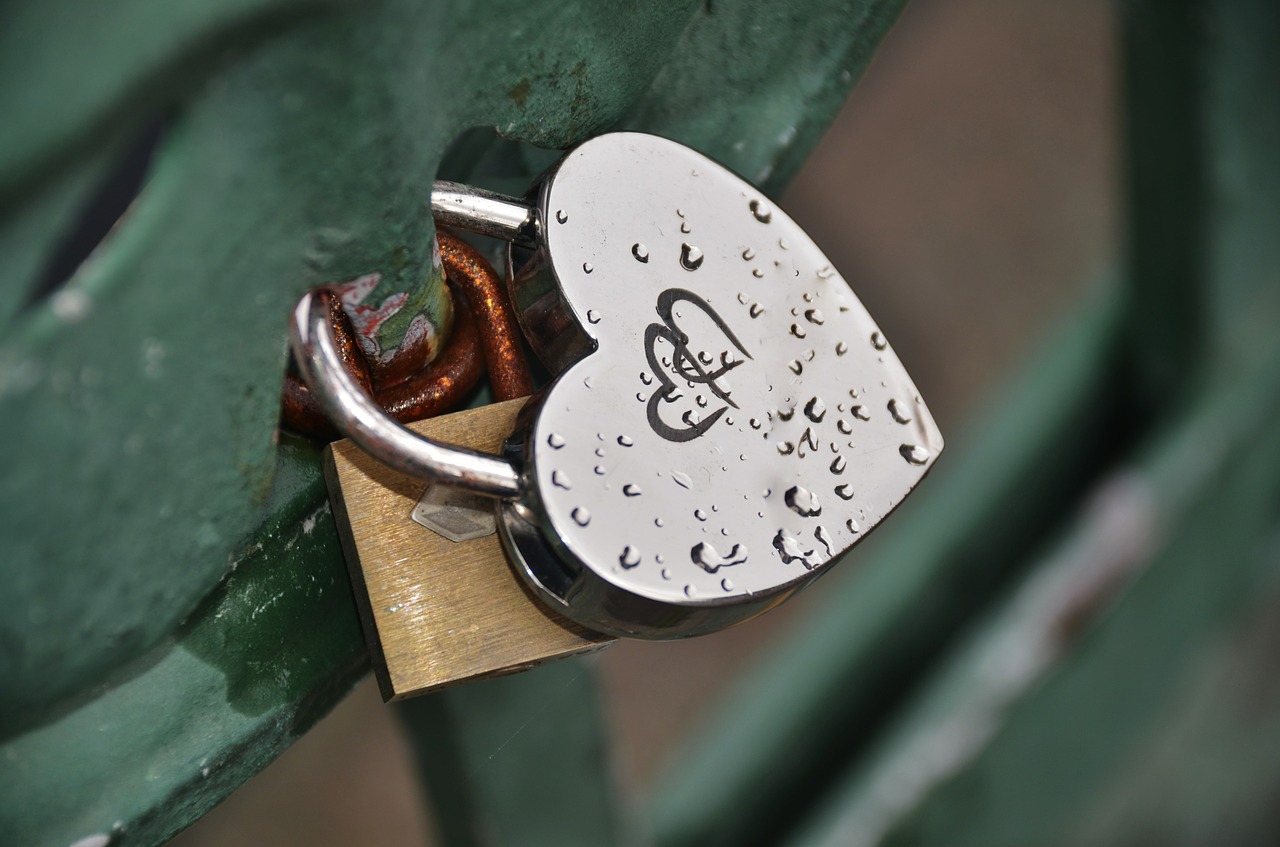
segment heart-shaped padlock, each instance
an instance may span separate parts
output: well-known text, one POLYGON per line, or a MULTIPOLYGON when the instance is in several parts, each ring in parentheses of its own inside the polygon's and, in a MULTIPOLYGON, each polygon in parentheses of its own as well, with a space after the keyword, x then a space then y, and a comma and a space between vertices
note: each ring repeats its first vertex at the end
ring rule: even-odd
POLYGON ((432 201, 439 221, 510 239, 507 284, 530 346, 558 376, 526 409, 501 458, 430 442, 387 419, 343 370, 328 330, 328 312, 305 297, 296 314, 294 347, 301 371, 338 428, 372 455, 404 471, 499 499, 499 524, 507 551, 527 583, 563 615, 600 632, 651 638, 683 637, 718 629, 764 611, 820 575, 894 509, 931 467, 944 443, 914 385, 871 317, 810 238, 750 184, 697 152, 664 138, 617 132, 590 140, 572 150, 534 186, 524 204, 454 185, 438 185, 432 201))

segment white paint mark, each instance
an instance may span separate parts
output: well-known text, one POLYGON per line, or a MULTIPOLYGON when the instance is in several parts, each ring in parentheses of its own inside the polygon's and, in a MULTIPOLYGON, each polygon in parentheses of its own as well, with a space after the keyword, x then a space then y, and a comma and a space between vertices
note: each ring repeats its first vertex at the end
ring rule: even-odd
POLYGON ((66 324, 75 323, 84 319, 90 311, 90 301, 83 291, 70 288, 64 288, 53 295, 50 301, 51 308, 55 316, 66 324))

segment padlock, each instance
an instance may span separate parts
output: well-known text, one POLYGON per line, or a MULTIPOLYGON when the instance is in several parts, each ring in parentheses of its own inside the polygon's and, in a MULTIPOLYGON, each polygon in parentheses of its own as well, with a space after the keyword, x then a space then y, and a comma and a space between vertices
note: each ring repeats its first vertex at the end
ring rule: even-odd
POLYGON ((801 228, 749 183, 688 147, 651 135, 615 132, 574 147, 519 201, 451 184, 437 184, 432 203, 438 222, 509 239, 507 282, 525 338, 556 378, 525 406, 500 456, 452 446, 413 433, 388 418, 342 369, 323 296, 306 295, 296 309, 292 345, 299 369, 334 424, 364 451, 402 473, 495 499, 498 534, 516 572, 551 609, 593 631, 619 636, 671 638, 710 632, 759 614, 816 579, 899 505, 935 462, 944 442, 928 409, 881 331, 831 264, 801 228))

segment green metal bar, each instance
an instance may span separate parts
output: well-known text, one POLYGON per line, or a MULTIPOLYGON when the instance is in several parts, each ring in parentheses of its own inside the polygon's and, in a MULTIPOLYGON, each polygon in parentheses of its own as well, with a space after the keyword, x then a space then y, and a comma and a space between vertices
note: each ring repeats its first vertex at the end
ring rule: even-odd
POLYGON ((858 551, 867 562, 858 568, 851 564, 811 590, 828 594, 821 609, 760 662, 747 679, 707 712, 713 716, 666 772, 650 805, 659 843, 670 846, 771 843, 796 824, 877 731, 915 679, 1012 570, 1064 516, 1060 506, 1087 485, 1109 454, 1121 422, 1110 417, 1120 387, 1107 365, 1117 348, 1120 313, 1119 288, 1108 286, 1091 299, 1009 385, 969 444, 950 447, 950 460, 889 525, 930 527, 930 531, 892 534, 875 552, 858 551))
POLYGON ((398 704, 397 711, 409 735, 444 844, 483 847, 515 844, 592 847, 625 842, 608 755, 608 731, 591 661, 569 660, 510 677, 479 682, 398 704))
POLYGON ((1130 295, 1126 352, 1133 361, 1135 404, 1140 414, 1157 414, 1174 408, 1188 389, 1185 377, 1207 350, 1209 338, 1206 285, 1208 237, 1203 76, 1205 3, 1200 0, 1134 0, 1122 4, 1123 76, 1127 123, 1124 149, 1128 191, 1128 284, 1130 295))

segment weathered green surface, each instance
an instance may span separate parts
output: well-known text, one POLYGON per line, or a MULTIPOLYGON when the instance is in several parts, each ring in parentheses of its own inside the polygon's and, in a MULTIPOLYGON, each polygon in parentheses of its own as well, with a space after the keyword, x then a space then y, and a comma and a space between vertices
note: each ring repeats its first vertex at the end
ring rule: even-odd
MULTIPOLYGON (((348 686, 361 663, 353 613, 327 519, 315 512, 323 500, 314 459, 273 444, 288 309, 305 287, 370 273, 382 275, 368 302, 405 294, 404 305, 374 336, 384 350, 393 349, 418 313, 438 333, 448 329, 448 308, 432 257, 427 189, 446 148, 469 127, 492 126, 507 136, 558 148, 621 124, 675 136, 776 188, 796 167, 848 90, 901 4, 898 0, 816 2, 797 12, 758 1, 731 7, 669 0, 639 8, 613 3, 490 3, 478 8, 396 1, 368 4, 132 0, 122 5, 16 0, 0 12, 0 266, 4 267, 0 341, 0 522, 6 591, 0 593, 0 816, 20 842, 57 843, 123 825, 129 843, 154 843, 192 820, 283 748, 348 686), (85 198, 132 137, 160 111, 168 115, 166 132, 141 197, 91 261, 53 299, 17 313, 85 198)), ((583 744, 599 736, 598 726, 566 729, 583 744)), ((593 702, 589 686, 573 686, 565 696, 593 702)), ((476 798, 494 796, 479 778, 476 798)))

